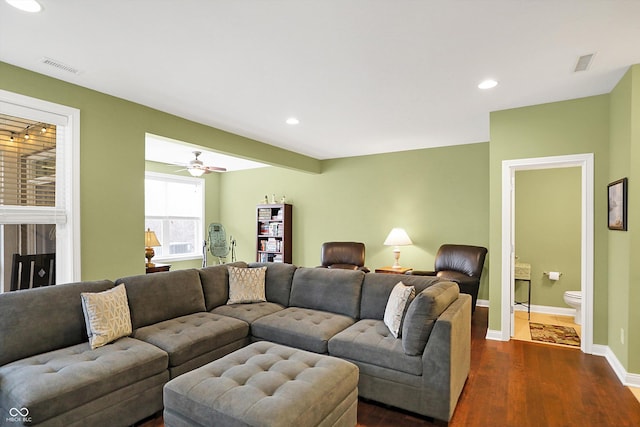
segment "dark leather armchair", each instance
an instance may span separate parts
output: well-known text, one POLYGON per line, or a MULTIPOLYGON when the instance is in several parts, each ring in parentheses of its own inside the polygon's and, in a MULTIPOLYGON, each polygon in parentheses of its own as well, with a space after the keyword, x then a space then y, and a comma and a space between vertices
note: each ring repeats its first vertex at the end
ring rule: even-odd
POLYGON ((418 275, 426 275, 435 276, 455 282, 459 285, 461 292, 472 295, 472 310, 475 310, 480 282, 480 279, 486 255, 488 251, 484 247, 464 245, 446 244, 440 247, 435 258, 435 271, 422 271, 416 270, 409 272, 409 274, 418 275))
POLYGON ((366 273, 370 271, 365 265, 365 244, 358 242, 326 242, 322 244, 321 253, 321 267, 328 268, 335 268, 356 270, 360 270, 366 273))

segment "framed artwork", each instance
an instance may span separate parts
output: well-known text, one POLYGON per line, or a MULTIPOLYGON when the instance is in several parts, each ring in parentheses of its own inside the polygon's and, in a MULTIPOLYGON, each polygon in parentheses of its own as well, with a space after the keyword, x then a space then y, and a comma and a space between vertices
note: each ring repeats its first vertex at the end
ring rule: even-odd
POLYGON ((627 178, 623 178, 608 184, 608 228, 611 230, 616 230, 627 231, 627 178))

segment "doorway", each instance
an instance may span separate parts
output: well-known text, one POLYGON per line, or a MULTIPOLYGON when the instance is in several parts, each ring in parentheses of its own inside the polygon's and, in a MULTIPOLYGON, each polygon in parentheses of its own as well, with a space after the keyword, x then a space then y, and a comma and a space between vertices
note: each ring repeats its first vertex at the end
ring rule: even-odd
POLYGON ((593 153, 574 155, 510 160, 502 162, 502 261, 501 282, 502 297, 501 306, 502 340, 509 341, 514 332, 514 285, 515 245, 515 195, 517 190, 515 184, 515 175, 516 171, 573 167, 579 167, 581 179, 581 213, 580 236, 580 289, 582 293, 582 330, 581 351, 588 353, 592 353, 593 337, 593 153))

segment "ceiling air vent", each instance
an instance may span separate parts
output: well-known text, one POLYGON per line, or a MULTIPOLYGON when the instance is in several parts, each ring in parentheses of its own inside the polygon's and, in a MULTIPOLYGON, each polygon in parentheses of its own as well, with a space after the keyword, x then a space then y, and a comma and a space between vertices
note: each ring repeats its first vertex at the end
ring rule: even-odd
POLYGON ((588 55, 583 55, 578 58, 574 71, 575 72, 584 71, 588 69, 591 64, 592 60, 595 55, 596 54, 586 54, 588 55))
POLYGON ((77 74, 81 73, 80 72, 79 70, 73 67, 60 62, 56 60, 49 58, 45 57, 41 59, 42 63, 70 73, 77 74))

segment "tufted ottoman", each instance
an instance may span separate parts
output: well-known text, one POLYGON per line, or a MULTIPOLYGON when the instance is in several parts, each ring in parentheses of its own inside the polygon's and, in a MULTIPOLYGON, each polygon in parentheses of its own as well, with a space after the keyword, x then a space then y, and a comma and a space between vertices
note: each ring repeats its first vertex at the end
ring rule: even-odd
POLYGON ((166 427, 189 426, 306 426, 356 426, 358 367, 352 363, 339 359, 262 341, 254 343, 170 381, 164 386, 164 423, 166 427))

